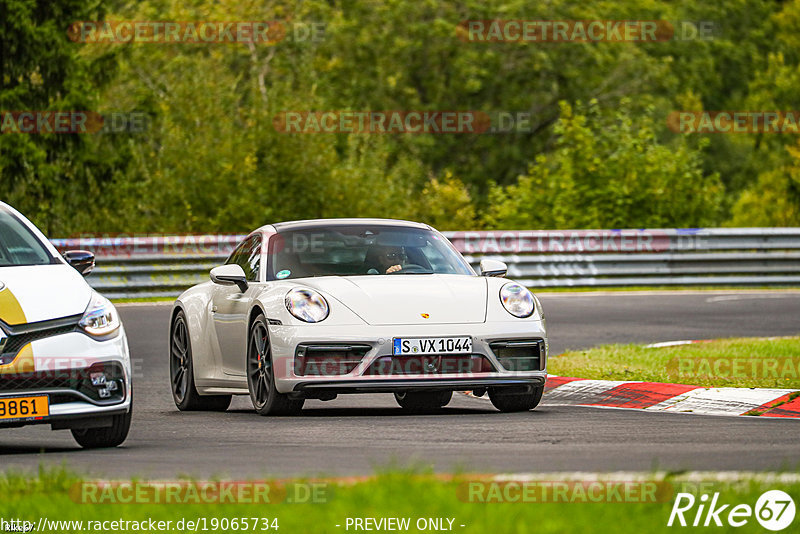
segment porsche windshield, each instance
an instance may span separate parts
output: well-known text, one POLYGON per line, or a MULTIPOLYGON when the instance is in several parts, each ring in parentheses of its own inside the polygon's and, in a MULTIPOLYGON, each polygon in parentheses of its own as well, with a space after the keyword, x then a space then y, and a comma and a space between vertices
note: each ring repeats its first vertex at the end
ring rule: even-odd
POLYGON ((273 235, 269 244, 269 259, 268 280, 323 276, 418 274, 448 274, 475 275, 470 266, 441 234, 426 229, 392 226, 353 225, 349 226, 332 226, 289 230, 273 235))
POLYGON ((50 264, 54 260, 41 242, 10 212, 0 206, 0 267, 50 264))

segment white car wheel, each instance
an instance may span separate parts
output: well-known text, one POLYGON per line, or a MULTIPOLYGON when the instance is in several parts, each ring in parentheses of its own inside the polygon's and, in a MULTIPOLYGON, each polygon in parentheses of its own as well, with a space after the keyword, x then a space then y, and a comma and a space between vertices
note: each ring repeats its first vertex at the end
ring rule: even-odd
POLYGON ((131 407, 127 413, 112 416, 112 425, 108 427, 98 428, 88 428, 84 429, 78 428, 71 430, 73 437, 79 445, 86 449, 101 448, 112 448, 121 445, 127 437, 131 424, 133 407, 131 403, 131 407))

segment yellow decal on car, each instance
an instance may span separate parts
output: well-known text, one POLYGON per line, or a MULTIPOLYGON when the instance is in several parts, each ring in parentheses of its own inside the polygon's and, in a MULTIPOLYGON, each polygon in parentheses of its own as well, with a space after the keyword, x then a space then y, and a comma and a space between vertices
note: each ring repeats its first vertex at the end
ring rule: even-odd
POLYGON ((0 319, 9 325, 19 325, 27 322, 21 306, 16 298, 7 286, 6 288, 0 291, 0 319))
POLYGON ((0 365, 0 375, 6 375, 13 374, 23 376, 23 375, 33 373, 35 370, 35 362, 31 343, 22 348, 13 361, 5 365, 0 365))

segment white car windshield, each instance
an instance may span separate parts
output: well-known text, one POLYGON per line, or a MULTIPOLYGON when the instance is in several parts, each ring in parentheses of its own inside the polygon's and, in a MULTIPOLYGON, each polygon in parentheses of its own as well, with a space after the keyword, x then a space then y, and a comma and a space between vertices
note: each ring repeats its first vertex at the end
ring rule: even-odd
POLYGON ((53 258, 45 247, 24 224, 20 221, 9 211, 0 207, 0 267, 32 265, 41 265, 53 263, 53 258))
POLYGON ((383 275, 403 274, 446 274, 475 275, 474 271, 464 259, 440 233, 426 229, 392 226, 368 225, 344 225, 307 228, 283 231, 272 236, 269 243, 268 280, 274 280, 321 276, 383 275))

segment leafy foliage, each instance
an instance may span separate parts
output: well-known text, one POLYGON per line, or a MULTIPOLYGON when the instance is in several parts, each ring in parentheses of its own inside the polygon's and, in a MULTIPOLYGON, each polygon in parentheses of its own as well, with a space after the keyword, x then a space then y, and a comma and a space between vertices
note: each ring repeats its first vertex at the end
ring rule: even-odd
POLYGON ((702 176, 699 153, 690 149, 682 138, 674 140, 671 146, 658 143, 652 119, 646 117, 635 121, 626 110, 625 105, 610 117, 603 116, 597 102, 593 100, 588 107, 586 114, 576 113, 568 103, 561 103, 561 117, 553 129, 558 138, 553 150, 538 157, 527 174, 520 177, 517 184, 501 189, 494 189, 492 206, 487 219, 489 226, 504 228, 572 228, 669 227, 685 224, 700 226, 713 222, 722 190, 716 176, 702 176))
POLYGON ((733 208, 733 216, 730 224, 737 226, 744 226, 751 224, 762 226, 800 226, 800 142, 796 145, 787 147, 787 151, 792 159, 791 163, 779 168, 759 173, 757 183, 743 193, 733 208))
POLYGON ((108 135, 0 135, 0 188, 2 199, 16 206, 52 234, 83 232, 241 232, 271 221, 314 217, 375 216, 419 219, 443 228, 519 227, 540 228, 795 224, 800 205, 796 197, 794 138, 774 135, 677 135, 667 130, 665 118, 672 110, 794 109, 800 98, 800 0, 780 3, 763 0, 727 0, 718 3, 654 0, 621 0, 577 4, 563 0, 535 3, 523 0, 422 0, 418 2, 355 0, 191 0, 117 0, 109 4, 93 0, 0 0, 0 110, 95 110, 101 112, 144 111, 150 118, 146 132, 108 135), (282 133, 273 124, 276 115, 289 111, 466 110, 528 114, 527 127, 485 134, 386 134, 282 133), (167 44, 143 43, 81 44, 68 41, 66 29, 72 21, 117 20, 238 21, 282 20, 290 32, 274 44, 167 44), (531 43, 465 41, 459 22, 482 19, 567 20, 669 20, 678 32, 669 42, 531 43), (713 39, 684 38, 690 22, 713 21, 713 39), (313 22, 325 32, 305 35, 313 22), (781 199, 761 207, 758 198, 781 199))
MULTIPOLYGON (((94 110, 98 104, 96 88, 108 80, 104 68, 111 58, 101 55, 90 61, 80 57, 78 47, 66 37, 67 21, 100 18, 103 14, 102 2, 79 0, 0 0, 0 111, 94 110)), ((44 229, 51 232, 68 233, 80 226, 91 227, 96 219, 84 210, 87 198, 102 197, 105 185, 110 181, 116 167, 125 165, 123 156, 99 140, 87 136, 50 134, 32 135, 11 133, 0 135, 0 188, 2 199, 13 204, 37 221, 44 229)))

